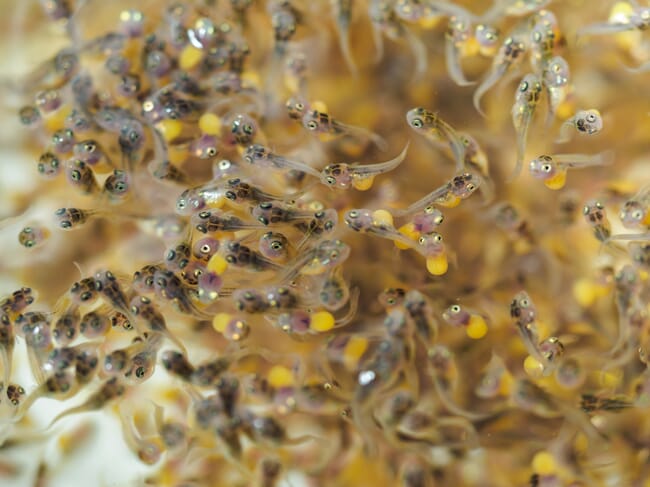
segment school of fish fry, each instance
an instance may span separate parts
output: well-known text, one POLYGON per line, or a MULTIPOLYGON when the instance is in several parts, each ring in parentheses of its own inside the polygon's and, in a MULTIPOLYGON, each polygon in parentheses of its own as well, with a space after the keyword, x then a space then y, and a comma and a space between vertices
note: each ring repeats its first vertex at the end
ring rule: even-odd
POLYGON ((51 483, 87 444, 103 440, 93 421, 105 416, 121 438, 109 448, 123 450, 144 468, 128 485, 270 487, 510 487, 650 487, 650 2, 643 0, 141 0, 23 0, 6 3, 5 41, 33 46, 21 75, 0 74, 1 110, 12 120, 7 138, 31 162, 15 166, 27 184, 8 185, 0 194, 1 285, 12 284, 0 298, 0 483, 8 485, 27 469, 34 485, 101 485, 101 480, 67 474, 66 483, 51 483), (17 461, 12 453, 27 447, 43 452, 17 461))

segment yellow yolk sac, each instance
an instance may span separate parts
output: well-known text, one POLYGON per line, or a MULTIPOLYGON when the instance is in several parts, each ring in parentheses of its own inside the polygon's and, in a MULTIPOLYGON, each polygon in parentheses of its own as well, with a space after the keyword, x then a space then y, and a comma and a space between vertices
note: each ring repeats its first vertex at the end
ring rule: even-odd
POLYGON ((207 270, 215 273, 219 275, 223 274, 228 268, 228 263, 222 255, 216 254, 209 259, 207 266, 207 270))
POLYGON ((439 276, 443 275, 447 272, 448 268, 448 260, 446 254, 442 252, 442 254, 426 258, 426 267, 430 274, 435 276, 439 276))
POLYGON ((214 114, 210 113, 206 113, 200 117, 198 124, 201 131, 206 134, 213 135, 220 135, 222 130, 222 122, 221 118, 214 114))
POLYGON ((487 334, 488 330, 487 324, 482 316, 478 315, 472 315, 466 328, 466 333, 468 337, 477 340, 483 338, 487 334))
POLYGON ((330 331, 335 325, 335 320, 332 314, 326 311, 319 311, 311 314, 311 321, 310 328, 314 331, 319 332, 323 332, 330 331))

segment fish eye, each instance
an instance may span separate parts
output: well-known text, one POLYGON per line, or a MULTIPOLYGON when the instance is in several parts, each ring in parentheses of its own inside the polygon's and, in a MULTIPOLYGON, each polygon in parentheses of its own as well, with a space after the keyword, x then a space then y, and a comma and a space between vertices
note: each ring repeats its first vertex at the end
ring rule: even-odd
POLYGON ((243 127, 243 132, 247 134, 248 135, 252 135, 253 131, 253 127, 249 124, 245 124, 243 127))
POLYGON ((476 187, 473 183, 469 183, 468 185, 467 183, 466 189, 470 191, 474 191, 476 187))
POLYGON ((336 179, 333 177, 330 176, 326 178, 326 180, 327 184, 332 185, 334 185, 336 183, 336 179))
POLYGON ((461 307, 458 305, 453 305, 450 307, 450 311, 455 314, 459 313, 461 311, 461 307))
POLYGON ((318 123, 314 121, 309 121, 307 125, 309 130, 316 130, 318 127, 318 123))
POLYGON ((211 249, 209 245, 208 244, 204 244, 200 249, 201 252, 207 254, 211 249))
POLYGON ((519 303, 521 307, 526 308, 528 307, 530 303, 528 299, 524 298, 525 299, 521 299, 519 303))
POLYGON ((527 91, 529 88, 529 84, 527 81, 523 81, 520 85, 520 91, 523 92, 527 91))
POLYGON ((411 125, 416 128, 421 128, 423 127, 423 123, 422 119, 418 118, 416 118, 412 120, 411 125))
POLYGON ((348 214, 350 218, 357 218, 359 215, 358 211, 354 210, 353 210, 348 213, 348 214))
POLYGON ((643 213, 641 210, 637 210, 632 213, 632 215, 633 219, 637 220, 641 220, 643 217, 643 213))
POLYGON ((79 170, 73 170, 71 173, 71 179, 75 181, 79 181, 81 178, 81 174, 79 170))
POLYGON ((541 167, 542 171, 547 172, 545 173, 550 173, 552 169, 552 166, 549 164, 543 164, 541 167))
POLYGON ((145 376, 146 370, 144 367, 138 367, 135 372, 135 374, 137 378, 141 378, 145 376))
POLYGON ((596 116, 594 114, 590 114, 586 116, 586 119, 587 121, 592 123, 596 121, 596 116))
POLYGON ((217 150, 213 147, 209 147, 206 152, 208 156, 213 157, 217 154, 217 150))
POLYGON ((295 106, 296 109, 302 111, 304 109, 304 105, 301 103, 296 103, 295 106))
POLYGON ((84 149, 86 152, 91 153, 95 151, 96 150, 96 146, 94 143, 88 142, 84 144, 84 149))

